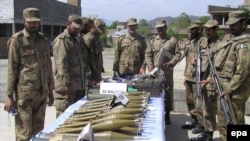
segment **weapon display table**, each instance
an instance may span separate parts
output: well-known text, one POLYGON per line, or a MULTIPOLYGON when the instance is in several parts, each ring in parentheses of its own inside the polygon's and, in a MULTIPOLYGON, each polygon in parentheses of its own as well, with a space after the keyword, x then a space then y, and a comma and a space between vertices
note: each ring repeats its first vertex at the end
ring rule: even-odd
MULTIPOLYGON (((165 141, 165 130, 164 113, 163 102, 162 98, 158 97, 160 98, 150 98, 148 105, 151 109, 156 109, 147 111, 145 119, 143 121, 143 127, 142 125, 143 130, 140 137, 141 137, 138 141, 142 140, 145 141, 165 141)), ((41 132, 42 133, 51 133, 55 131, 61 125, 76 111, 87 102, 86 99, 87 98, 83 98, 70 106, 70 107, 67 108, 65 112, 61 115, 53 122, 48 126, 44 128, 41 132)), ((39 135, 38 133, 37 138, 39 135)))

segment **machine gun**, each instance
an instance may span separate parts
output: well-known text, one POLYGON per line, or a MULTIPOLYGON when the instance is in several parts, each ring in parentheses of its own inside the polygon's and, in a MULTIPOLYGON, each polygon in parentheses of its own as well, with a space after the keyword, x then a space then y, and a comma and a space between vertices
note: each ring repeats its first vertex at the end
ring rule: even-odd
MULTIPOLYGON (((223 96, 221 99, 220 97, 220 101, 226 120, 228 125, 233 125, 237 124, 237 123, 234 112, 232 108, 232 104, 230 98, 228 97, 227 101, 223 96)), ((213 64, 211 59, 211 55, 209 51, 208 50, 207 54, 209 61, 211 71, 212 75, 212 77, 216 86, 218 94, 219 97, 223 91, 223 87, 219 80, 219 77, 213 64)))

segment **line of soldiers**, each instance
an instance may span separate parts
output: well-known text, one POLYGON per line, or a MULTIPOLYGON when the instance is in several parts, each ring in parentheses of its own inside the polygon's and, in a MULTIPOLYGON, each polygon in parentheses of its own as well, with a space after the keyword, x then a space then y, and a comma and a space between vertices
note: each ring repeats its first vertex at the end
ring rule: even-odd
POLYGON ((131 79, 133 75, 140 74, 145 74, 147 68, 150 73, 155 67, 159 68, 158 75, 164 75, 166 79, 164 86, 165 92, 164 102, 165 112, 165 124, 171 124, 170 113, 173 109, 173 68, 178 62, 180 58, 181 54, 179 48, 179 44, 176 38, 167 35, 166 33, 167 29, 167 25, 165 20, 160 20, 156 22, 156 26, 158 34, 155 38, 152 39, 148 47, 145 38, 140 35, 136 32, 138 26, 136 18, 131 18, 127 20, 128 30, 126 34, 119 37, 115 50, 115 54, 113 68, 114 74, 113 79, 116 79, 115 73, 118 73, 121 78, 131 79), (163 48, 169 52, 172 57, 167 57, 160 61, 159 60, 159 55, 163 48))
POLYGON ((218 128, 220 135, 222 141, 227 141, 227 126, 228 122, 225 114, 223 110, 223 106, 220 99, 227 101, 228 105, 233 105, 228 107, 231 112, 233 113, 231 118, 237 122, 232 124, 245 124, 244 113, 245 115, 245 105, 250 93, 249 83, 250 79, 250 74, 249 70, 250 66, 250 50, 249 46, 250 40, 250 35, 246 33, 247 23, 247 15, 242 11, 234 11, 229 13, 229 20, 225 23, 229 26, 230 34, 227 34, 221 39, 218 34, 219 27, 217 21, 212 19, 203 25, 197 21, 193 22, 190 28, 190 39, 186 46, 186 65, 184 75, 185 75, 185 79, 184 83, 186 91, 186 101, 188 110, 191 116, 192 120, 182 125, 182 128, 187 129, 192 129, 192 133, 197 134, 201 133, 196 137, 190 139, 193 141, 213 141, 213 132, 218 128), (219 78, 219 82, 222 87, 222 92, 218 95, 218 90, 215 84, 215 80, 211 76, 211 69, 213 66, 219 78), (205 29, 207 37, 202 36, 202 28, 205 29), (209 59, 207 54, 211 54, 212 66, 209 63, 209 59), (197 68, 198 62, 198 58, 201 62, 200 68, 197 68), (200 71, 200 76, 195 75, 197 71, 200 71), (200 77, 200 82, 198 82, 196 77, 200 77), (199 97, 199 87, 201 87, 201 92, 199 97), (200 53, 201 56, 197 58, 200 53), (217 116, 217 123, 216 120, 216 114, 217 116))
POLYGON ((4 109, 10 113, 10 109, 14 107, 18 113, 15 117, 15 127, 16 141, 26 141, 30 139, 44 128, 44 123, 45 113, 48 97, 48 105, 51 106, 55 102, 56 114, 57 118, 61 114, 72 104, 83 97, 88 88, 87 83, 91 85, 98 83, 101 79, 101 73, 104 72, 103 67, 102 48, 99 37, 105 30, 106 25, 102 19, 92 20, 88 18, 70 14, 66 23, 66 27, 64 31, 56 37, 53 43, 54 69, 52 74, 52 64, 50 56, 50 50, 48 38, 43 33, 39 32, 39 28, 41 21, 39 8, 27 8, 23 10, 23 19, 24 29, 14 34, 7 43, 8 51, 8 69, 7 92, 7 98, 4 109))
MULTIPOLYGON (((48 41, 45 35, 38 31, 40 24, 40 16, 38 8, 26 8, 23 12, 24 29, 12 36, 8 43, 9 54, 7 93, 8 97, 4 109, 9 112, 11 107, 17 108, 18 114, 15 118, 16 124, 16 140, 20 141, 29 139, 43 129, 47 97, 49 97, 49 105, 52 105, 55 97, 55 104, 57 115, 58 116, 70 105, 83 97, 87 87, 87 82, 91 85, 98 83, 101 79, 101 73, 104 72, 102 56, 102 48, 99 38, 100 34, 105 32, 105 23, 100 19, 93 20, 75 15, 69 15, 65 30, 57 36, 53 43, 53 51, 55 66, 52 75, 52 65, 49 55, 48 41), (89 82, 86 81, 88 77, 89 82)), ((206 30, 207 38, 202 36, 202 26, 200 22, 193 22, 190 28, 191 35, 188 49, 186 53, 185 83, 188 109, 190 112, 193 121, 184 125, 183 128, 193 128, 193 133, 202 133, 196 138, 190 140, 212 140, 213 133, 216 128, 216 112, 218 117, 217 124, 222 140, 226 140, 226 121, 223 113, 219 102, 216 106, 217 99, 215 87, 213 81, 210 77, 210 67, 208 63, 208 57, 201 55, 201 68, 200 83, 202 90, 201 98, 196 97, 197 89, 197 83, 194 75, 197 58, 197 54, 209 52, 213 55, 214 64, 224 89, 219 98, 231 99, 232 105, 235 115, 238 124, 245 124, 244 116, 245 104, 250 92, 248 85, 250 80, 250 73, 247 71, 250 69, 249 40, 249 35, 245 33, 247 25, 247 16, 241 11, 230 12, 228 23, 231 34, 227 35, 221 40, 218 35, 218 23, 214 20, 210 20, 203 26, 206 30)), ((138 26, 136 18, 130 18, 128 21, 128 32, 124 35, 120 36, 117 42, 114 59, 113 71, 118 73, 122 78, 130 78, 136 74, 144 74, 147 68, 150 73, 156 66, 160 69, 159 74, 165 76, 165 124, 171 124, 170 113, 173 109, 173 67, 177 64, 181 57, 179 41, 176 38, 166 35, 167 25, 165 20, 160 20, 156 22, 157 36, 152 39, 148 47, 145 39, 136 32, 138 26), (159 60, 159 53, 164 49, 171 54, 171 57, 164 57, 163 60, 159 60)))

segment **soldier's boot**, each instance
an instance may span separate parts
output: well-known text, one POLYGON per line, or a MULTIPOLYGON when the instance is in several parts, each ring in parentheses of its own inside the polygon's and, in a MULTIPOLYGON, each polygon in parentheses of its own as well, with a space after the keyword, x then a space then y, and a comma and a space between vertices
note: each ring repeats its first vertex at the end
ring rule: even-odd
POLYGON ((197 117, 193 115, 190 117, 192 118, 191 121, 189 121, 182 125, 182 128, 185 129, 191 129, 195 127, 196 127, 196 126, 198 123, 197 117))
POLYGON ((166 111, 165 114, 165 124, 169 125, 170 123, 171 125, 170 115, 170 111, 166 111))
POLYGON ((203 132, 204 131, 204 127, 202 127, 199 123, 195 126, 196 127, 192 129, 192 133, 194 134, 198 134, 203 132))
POLYGON ((213 132, 202 132, 201 134, 196 137, 192 138, 191 137, 191 141, 213 141, 213 132))

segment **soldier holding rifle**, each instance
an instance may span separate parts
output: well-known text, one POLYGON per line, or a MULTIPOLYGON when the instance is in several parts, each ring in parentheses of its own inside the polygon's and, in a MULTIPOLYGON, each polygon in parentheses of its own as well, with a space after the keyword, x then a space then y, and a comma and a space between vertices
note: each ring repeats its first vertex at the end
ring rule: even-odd
POLYGON ((250 80, 250 45, 249 47, 250 39, 250 35, 246 33, 247 23, 247 18, 246 14, 242 11, 234 11, 229 13, 229 18, 226 23, 229 27, 231 33, 227 39, 223 39, 223 41, 217 46, 217 50, 215 53, 214 63, 215 62, 214 66, 217 72, 222 87, 222 91, 219 98, 221 99, 225 99, 230 109, 235 113, 236 122, 237 123, 233 122, 233 117, 231 117, 232 121, 228 121, 224 113, 226 112, 221 109, 223 108, 221 103, 218 104, 218 113, 217 111, 218 119, 218 128, 220 135, 222 141, 227 141, 227 124, 245 124, 245 120, 244 116, 245 112, 245 105, 250 93, 250 86, 249 88, 250 80), (232 109, 230 108, 230 104, 232 105, 232 109))
POLYGON ((201 79, 200 84, 202 91, 202 96, 201 94, 202 99, 201 104, 202 114, 204 126, 204 130, 201 134, 196 137, 191 139, 193 141, 201 141, 205 140, 208 141, 212 141, 213 135, 213 133, 216 129, 216 111, 217 107, 216 106, 217 96, 215 92, 215 86, 211 80, 209 74, 210 73, 209 62, 207 54, 207 52, 211 52, 216 49, 215 48, 220 42, 221 41, 218 35, 218 23, 216 20, 210 19, 203 26, 205 28, 207 36, 207 41, 208 43, 207 48, 201 49, 200 53, 202 62, 201 65, 201 70, 203 73, 203 79, 201 79))
POLYGON ((201 23, 202 22, 194 21, 189 28, 190 30, 190 36, 191 40, 190 42, 190 46, 186 59, 187 59, 184 73, 185 79, 184 83, 186 91, 186 98, 188 110, 191 116, 192 120, 193 121, 187 122, 183 125, 182 126, 183 129, 189 129, 193 128, 192 133, 197 134, 197 133, 201 133, 203 130, 202 116, 201 107, 200 105, 196 105, 199 103, 195 100, 198 94, 199 96, 200 94, 201 93, 197 93, 197 84, 199 83, 196 83, 197 79, 200 79, 201 76, 196 76, 196 71, 200 71, 200 67, 198 70, 197 68, 195 60, 197 60, 196 55, 197 57, 197 50, 203 49, 207 48, 207 40, 206 38, 202 36, 202 32, 201 23), (199 78, 195 78, 198 77, 200 77, 199 78))

